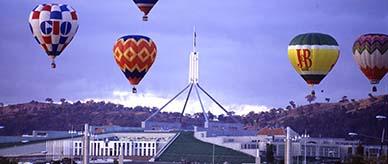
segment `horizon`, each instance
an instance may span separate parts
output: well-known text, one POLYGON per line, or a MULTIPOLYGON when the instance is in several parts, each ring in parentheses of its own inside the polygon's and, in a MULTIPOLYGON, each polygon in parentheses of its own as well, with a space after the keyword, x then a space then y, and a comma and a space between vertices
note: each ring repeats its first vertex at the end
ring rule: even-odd
MULTIPOLYGON (((116 105, 122 105, 126 107, 134 108, 139 106, 140 107, 155 108, 159 109, 161 103, 163 105, 170 99, 158 97, 154 95, 149 95, 144 94, 138 95, 138 94, 134 97, 128 96, 128 92, 117 92, 113 93, 118 97, 114 99, 104 99, 92 98, 80 100, 71 101, 66 99, 65 102, 72 104, 77 102, 86 103, 91 100, 97 103, 101 102, 108 103, 112 103, 116 105), (150 100, 150 99, 154 101, 152 103, 146 102, 150 100), (134 103, 135 100, 141 103, 134 103)), ((223 106, 230 112, 235 112, 236 115, 244 116, 252 112, 257 113, 264 112, 268 112, 272 109, 280 109, 287 110, 286 107, 271 107, 255 105, 243 104, 228 104, 223 106)), ((200 105, 197 99, 196 101, 189 101, 186 107, 185 114, 202 113, 200 105)), ((177 112, 179 113, 184 104, 184 100, 175 100, 175 101, 161 111, 164 112, 177 112), (180 110, 173 110, 178 109, 180 110)), ((215 103, 207 101, 204 106, 206 110, 216 115, 225 114, 215 103)), ((341 99, 333 101, 334 100, 330 100, 330 102, 322 101, 314 101, 313 103, 301 104, 296 104, 297 108, 310 105, 317 104, 332 104, 339 103, 341 99)), ((16 105, 30 103, 33 101, 36 101, 40 103, 50 103, 45 100, 32 100, 29 102, 23 102, 15 104, 4 104, 3 103, 4 107, 12 105, 16 105)), ((61 105, 61 101, 54 101, 57 99, 53 99, 52 103, 57 105, 61 105)), ((355 99, 356 101, 370 99, 370 97, 366 97, 359 99, 355 99)), ((377 97, 384 96, 388 96, 388 94, 375 96, 377 97)), ((346 100, 351 100, 352 98, 347 97, 346 100)))

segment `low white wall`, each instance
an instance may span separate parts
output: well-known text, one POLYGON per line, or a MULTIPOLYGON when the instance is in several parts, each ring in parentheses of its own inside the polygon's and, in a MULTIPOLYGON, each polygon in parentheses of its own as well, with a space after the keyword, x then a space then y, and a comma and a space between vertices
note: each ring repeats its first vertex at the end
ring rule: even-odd
POLYGON ((18 145, 11 147, 1 148, 0 151, 0 156, 15 156, 24 155, 39 154, 45 151, 46 151, 46 143, 44 142, 39 142, 41 143, 37 143, 29 144, 27 143, 22 145, 18 145))

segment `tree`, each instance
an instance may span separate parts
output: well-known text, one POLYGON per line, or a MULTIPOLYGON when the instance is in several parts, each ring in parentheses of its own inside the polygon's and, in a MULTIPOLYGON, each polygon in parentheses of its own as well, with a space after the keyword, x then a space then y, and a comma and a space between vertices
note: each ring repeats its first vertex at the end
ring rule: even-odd
POLYGON ((348 98, 346 97, 348 96, 343 96, 339 102, 342 103, 349 102, 348 98))
POLYGON ((0 163, 3 164, 16 164, 19 162, 15 159, 9 159, 4 157, 0 157, 0 163))
POLYGON ((95 103, 94 100, 91 99, 91 100, 86 101, 86 104, 94 104, 95 103))
POLYGON ((66 99, 65 98, 61 98, 60 101, 63 105, 66 101, 66 99))
POLYGON ((222 114, 221 113, 218 117, 219 122, 220 121, 224 121, 225 120, 225 116, 222 114))
POLYGON ((367 95, 369 96, 371 101, 373 102, 377 100, 377 98, 373 95, 370 93, 367 95))
POLYGON ((295 102, 291 100, 289 103, 294 110, 296 107, 296 106, 295 102))
POLYGON ((358 144, 357 148, 356 149, 356 155, 363 156, 364 154, 364 148, 362 144, 358 144))
POLYGON ((46 98, 45 101, 51 104, 53 103, 53 99, 51 98, 46 98))
POLYGON ((274 164, 275 160, 274 155, 274 146, 271 144, 267 144, 266 147, 266 155, 267 163, 272 164, 274 164))
POLYGON ((330 98, 325 98, 325 100, 328 104, 330 102, 330 98))
POLYGON ((387 105, 388 103, 388 95, 385 95, 383 98, 384 101, 387 105))
POLYGON ((364 152, 364 148, 361 144, 357 144, 359 145, 357 146, 355 156, 354 154, 351 158, 351 163, 354 164, 363 164, 366 162, 363 159, 364 152))
POLYGON ((214 120, 215 116, 216 115, 212 114, 209 110, 207 114, 209 120, 214 120))
POLYGON ((312 94, 310 94, 305 97, 307 101, 311 104, 311 102, 316 100, 316 96, 312 94))
POLYGON ((61 162, 63 164, 76 164, 75 160, 68 158, 63 158, 61 162))
POLYGON ((235 115, 235 112, 234 111, 230 111, 229 110, 228 115, 235 115))
POLYGON ((293 108, 289 105, 287 105, 286 108, 287 110, 291 110, 293 108))

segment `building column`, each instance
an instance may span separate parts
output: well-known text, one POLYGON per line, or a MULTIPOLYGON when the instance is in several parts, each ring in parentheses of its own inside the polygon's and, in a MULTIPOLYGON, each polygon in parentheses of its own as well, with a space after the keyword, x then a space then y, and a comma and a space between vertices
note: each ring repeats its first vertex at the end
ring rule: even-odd
POLYGON ((133 151, 132 147, 133 149, 133 142, 131 140, 129 147, 129 152, 128 156, 132 156, 133 155, 132 151, 133 151))
POLYGON ((90 147, 89 142, 90 144, 89 135, 89 125, 87 124, 85 124, 84 131, 84 135, 83 139, 84 138, 82 146, 83 146, 83 164, 89 164, 89 145, 90 147))

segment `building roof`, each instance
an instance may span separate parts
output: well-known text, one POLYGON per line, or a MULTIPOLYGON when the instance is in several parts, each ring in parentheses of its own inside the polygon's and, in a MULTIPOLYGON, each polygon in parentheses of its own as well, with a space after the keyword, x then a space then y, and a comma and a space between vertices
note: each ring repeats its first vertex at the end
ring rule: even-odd
POLYGON ((286 135, 285 129, 281 128, 264 128, 260 129, 257 133, 257 135, 265 135, 269 136, 282 135, 286 135))

